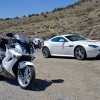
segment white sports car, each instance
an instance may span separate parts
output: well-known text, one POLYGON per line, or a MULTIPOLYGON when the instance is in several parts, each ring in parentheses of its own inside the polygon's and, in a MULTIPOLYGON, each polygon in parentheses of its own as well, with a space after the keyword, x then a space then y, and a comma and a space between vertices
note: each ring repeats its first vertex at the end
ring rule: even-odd
POLYGON ((51 56, 56 56, 75 57, 80 60, 88 58, 97 57, 99 54, 100 56, 100 41, 96 40, 92 40, 88 39, 83 36, 82 36, 75 34, 71 34, 67 35, 64 35, 56 36, 52 38, 47 41, 44 42, 44 47, 43 45, 42 52, 44 57, 47 58, 51 56))

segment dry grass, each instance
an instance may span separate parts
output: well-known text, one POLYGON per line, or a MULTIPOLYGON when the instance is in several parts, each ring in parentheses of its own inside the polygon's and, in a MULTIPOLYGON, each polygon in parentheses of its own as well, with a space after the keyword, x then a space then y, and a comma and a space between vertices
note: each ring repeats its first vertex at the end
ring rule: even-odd
POLYGON ((96 38, 100 39, 100 5, 100 0, 85 0, 85 1, 78 4, 73 7, 67 8, 60 11, 59 11, 52 13, 41 14, 40 16, 35 16, 24 18, 11 20, 5 21, 0 21, 0 33, 4 34, 8 32, 19 33, 26 33, 28 35, 36 35, 40 37, 43 37, 44 39, 49 38, 56 35, 62 34, 77 33, 81 34, 90 38, 96 38))

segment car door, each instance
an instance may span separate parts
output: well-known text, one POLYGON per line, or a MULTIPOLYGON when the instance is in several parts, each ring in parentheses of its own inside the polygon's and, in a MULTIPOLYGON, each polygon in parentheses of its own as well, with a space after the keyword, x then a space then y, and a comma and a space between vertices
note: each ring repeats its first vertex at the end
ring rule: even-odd
POLYGON ((64 53, 64 45, 66 41, 67 43, 67 40, 62 37, 56 37, 52 39, 51 40, 51 45, 50 43, 51 47, 50 46, 51 50, 50 50, 53 55, 63 55, 64 53))
POLYGON ((71 43, 64 38, 62 37, 58 37, 51 39, 51 50, 50 50, 53 55, 58 55, 61 56, 59 55, 64 56, 72 56, 73 54, 73 45, 71 45, 71 43))
POLYGON ((68 42, 64 42, 62 46, 63 47, 62 50, 62 55, 64 55, 68 56, 73 57, 74 46, 69 40, 68 42))

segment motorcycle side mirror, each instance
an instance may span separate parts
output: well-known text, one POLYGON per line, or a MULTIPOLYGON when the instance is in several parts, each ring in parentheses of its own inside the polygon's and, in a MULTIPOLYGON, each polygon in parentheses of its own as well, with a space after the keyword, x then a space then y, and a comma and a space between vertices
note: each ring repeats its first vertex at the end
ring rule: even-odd
POLYGON ((6 36, 11 37, 13 37, 13 34, 11 33, 7 33, 6 36))

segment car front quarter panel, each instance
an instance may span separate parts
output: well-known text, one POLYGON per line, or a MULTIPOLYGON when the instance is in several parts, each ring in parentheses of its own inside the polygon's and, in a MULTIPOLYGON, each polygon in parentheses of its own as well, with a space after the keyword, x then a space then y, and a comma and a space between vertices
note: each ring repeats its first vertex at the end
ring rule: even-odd
POLYGON ((97 57, 100 53, 100 48, 99 47, 95 48, 90 47, 87 45, 82 45, 86 51, 87 57, 88 58, 97 57))

